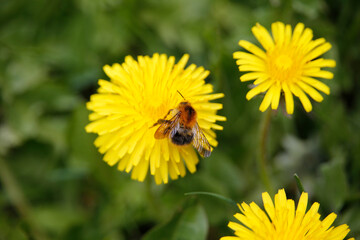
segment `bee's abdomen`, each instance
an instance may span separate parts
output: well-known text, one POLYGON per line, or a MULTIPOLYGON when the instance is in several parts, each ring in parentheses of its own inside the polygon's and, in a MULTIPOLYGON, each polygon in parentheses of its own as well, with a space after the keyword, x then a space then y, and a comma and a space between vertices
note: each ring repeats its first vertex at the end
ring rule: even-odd
POLYGON ((179 130, 171 134, 171 140, 174 144, 179 145, 186 145, 191 143, 193 139, 194 136, 191 130, 185 129, 179 129, 179 130))

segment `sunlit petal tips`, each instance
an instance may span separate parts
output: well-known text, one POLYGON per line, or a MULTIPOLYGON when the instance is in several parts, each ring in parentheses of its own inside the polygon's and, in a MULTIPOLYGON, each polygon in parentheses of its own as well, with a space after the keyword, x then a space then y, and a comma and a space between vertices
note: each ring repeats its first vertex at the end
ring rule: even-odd
POLYGON ((87 104, 87 108, 93 112, 89 116, 90 122, 86 127, 86 131, 98 134, 95 144, 100 153, 104 154, 103 160, 112 166, 116 164, 120 171, 131 172, 131 178, 143 182, 148 173, 153 175, 157 184, 168 183, 169 178, 174 179, 185 176, 186 168, 192 173, 196 171, 196 166, 199 160, 196 152, 191 145, 183 147, 179 147, 171 143, 168 138, 159 140, 154 138, 154 134, 157 128, 152 127, 157 121, 165 116, 170 109, 176 108, 183 99, 179 92, 189 101, 197 112, 197 121, 208 141, 213 147, 217 146, 216 135, 213 129, 222 130, 221 126, 214 123, 218 121, 226 121, 225 117, 216 115, 217 110, 222 109, 222 104, 208 102, 225 96, 221 93, 213 94, 213 86, 204 82, 210 72, 193 64, 185 68, 189 55, 185 54, 177 64, 173 56, 168 57, 164 54, 155 54, 151 57, 147 56, 138 56, 137 61, 128 55, 123 64, 104 65, 104 70, 111 81, 99 80, 99 86, 98 93, 91 96, 90 100, 87 104))
POLYGON ((260 111, 265 111, 271 106, 272 109, 278 109, 280 98, 284 96, 287 114, 292 114, 294 110, 294 104, 293 95, 299 98, 305 110, 309 112, 313 109, 309 97, 318 102, 322 101, 324 97, 317 91, 321 91, 326 94, 330 94, 329 87, 314 78, 333 79, 333 73, 320 69, 326 67, 335 67, 336 64, 334 60, 320 58, 321 55, 328 51, 331 47, 330 43, 326 42, 324 38, 313 40, 313 34, 311 29, 304 27, 304 24, 298 23, 292 33, 291 25, 286 25, 281 22, 276 22, 271 25, 272 35, 262 26, 258 24, 252 28, 252 32, 263 48, 262 49, 247 41, 243 40, 239 40, 239 45, 249 52, 237 51, 233 55, 240 72, 247 72, 240 77, 240 81, 254 81, 255 87, 249 91, 246 97, 248 100, 261 93, 265 93, 265 96, 260 106, 260 111))
MULTIPOLYGON (((315 202, 306 213, 308 202, 308 193, 302 193, 296 209, 294 200, 287 199, 285 191, 281 188, 275 196, 274 201, 271 199, 270 195, 266 192, 262 194, 263 203, 265 211, 260 208, 256 203, 245 204, 247 203, 238 204, 241 213, 237 213, 233 216, 241 223, 229 222, 228 226, 234 231, 235 236, 222 237, 220 240, 251 240, 256 239, 263 240, 267 239, 282 240, 343 240, 350 231, 349 227, 345 224, 336 227, 331 226, 336 218, 336 214, 331 213, 321 221, 319 212, 318 214, 319 204, 315 202)), ((355 240, 353 237, 347 240, 355 240)))

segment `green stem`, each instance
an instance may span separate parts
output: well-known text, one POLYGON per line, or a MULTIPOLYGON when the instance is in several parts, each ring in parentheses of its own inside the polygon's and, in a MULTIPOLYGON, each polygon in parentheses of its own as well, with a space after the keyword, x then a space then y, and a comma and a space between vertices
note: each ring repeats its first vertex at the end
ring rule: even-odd
POLYGON ((4 189, 9 198, 10 202, 14 205, 20 215, 25 221, 29 225, 30 233, 35 240, 43 240, 48 239, 39 230, 34 222, 31 216, 31 208, 26 199, 20 187, 12 173, 9 168, 5 160, 0 157, 0 179, 3 184, 4 189))
POLYGON ((146 186, 147 194, 149 202, 149 203, 154 211, 157 215, 159 218, 159 216, 163 216, 163 213, 161 208, 158 203, 159 201, 156 195, 152 186, 152 180, 149 176, 147 179, 146 177, 146 186))
POLYGON ((258 164, 260 172, 260 176, 263 184, 270 195, 273 195, 274 192, 272 186, 267 170, 267 147, 269 128, 270 130, 271 117, 272 111, 268 110, 261 125, 260 134, 260 144, 259 149, 260 147, 260 153, 258 159, 258 164))
POLYGON ((214 197, 222 200, 232 205, 237 206, 237 203, 231 199, 225 197, 221 195, 209 192, 191 192, 183 194, 186 196, 195 195, 206 195, 214 197))

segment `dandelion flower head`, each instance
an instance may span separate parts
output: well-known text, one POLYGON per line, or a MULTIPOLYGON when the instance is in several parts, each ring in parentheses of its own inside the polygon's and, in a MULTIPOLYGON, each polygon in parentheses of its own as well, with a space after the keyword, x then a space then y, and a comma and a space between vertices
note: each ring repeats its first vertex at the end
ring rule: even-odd
POLYGON ((199 160, 196 152, 191 145, 178 147, 170 142, 168 138, 157 140, 153 137, 157 127, 152 127, 157 120, 163 118, 170 109, 175 109, 183 99, 178 91, 189 101, 197 113, 197 122, 211 145, 217 146, 215 130, 222 130, 222 126, 216 124, 215 121, 226 121, 225 117, 216 115, 217 110, 222 109, 222 104, 208 101, 224 97, 222 93, 213 94, 213 85, 204 82, 210 72, 193 64, 185 68, 189 55, 185 54, 177 64, 173 56, 168 57, 164 54, 155 54, 151 57, 147 56, 138 56, 137 61, 128 55, 123 64, 116 63, 111 66, 107 65, 103 68, 110 81, 100 79, 98 83, 100 86, 97 93, 91 96, 90 100, 87 104, 87 108, 93 112, 88 116, 91 122, 86 127, 86 131, 98 134, 95 143, 100 153, 104 154, 103 160, 112 166, 117 164, 117 168, 121 171, 131 172, 131 178, 143 182, 148 172, 153 175, 157 184, 168 183, 169 178, 174 179, 185 176, 186 168, 193 174, 196 170, 196 166, 199 160))
POLYGON ((277 109, 279 104, 281 93, 284 93, 287 114, 292 114, 294 110, 294 102, 293 95, 299 98, 305 110, 309 113, 313 108, 308 96, 320 103, 324 99, 318 90, 326 94, 330 94, 330 88, 322 82, 314 78, 333 79, 333 73, 320 69, 324 67, 335 67, 335 61, 330 59, 324 59, 319 57, 331 48, 331 44, 326 42, 324 38, 313 40, 313 33, 311 29, 305 28, 303 23, 298 23, 292 32, 291 26, 280 22, 276 22, 271 25, 272 35, 261 25, 257 24, 252 29, 253 34, 263 47, 264 50, 249 42, 244 40, 239 40, 239 45, 249 52, 238 51, 234 53, 233 56, 241 72, 247 72, 240 77, 240 81, 253 81, 254 87, 246 95, 247 100, 251 99, 255 96, 261 93, 266 93, 260 106, 260 111, 264 111, 271 105, 271 109, 277 109))
MULTIPOLYGON (((263 193, 262 196, 265 212, 256 204, 253 202, 249 204, 243 203, 238 205, 241 213, 237 213, 233 216, 242 223, 229 222, 228 226, 235 231, 235 236, 222 237, 220 240, 251 240, 255 239, 278 240, 339 240, 343 240, 350 231, 349 227, 345 224, 336 227, 331 226, 336 218, 336 213, 329 214, 324 220, 320 220, 319 207, 319 203, 315 202, 307 212, 308 194, 303 192, 296 208, 293 200, 287 198, 284 189, 280 189, 275 196, 274 203, 267 192, 263 193)), ((348 240, 355 240, 354 237, 348 240)))

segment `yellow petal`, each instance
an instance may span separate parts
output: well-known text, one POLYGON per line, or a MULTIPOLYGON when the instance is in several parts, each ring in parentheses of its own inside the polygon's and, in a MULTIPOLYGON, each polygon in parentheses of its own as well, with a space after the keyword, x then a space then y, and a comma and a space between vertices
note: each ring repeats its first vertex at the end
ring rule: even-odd
POLYGON ((319 39, 314 40, 309 43, 305 46, 302 47, 304 48, 302 52, 303 54, 307 54, 311 51, 316 47, 326 42, 327 41, 323 38, 319 38, 319 39))
POLYGON ((288 24, 285 26, 285 31, 284 42, 285 44, 289 44, 291 42, 292 32, 291 26, 288 24))
POLYGON ((328 229, 332 224, 335 220, 337 216, 336 215, 335 213, 331 213, 323 220, 321 225, 326 229, 328 229))
POLYGON ((334 67, 336 66, 336 62, 334 60, 330 59, 325 59, 321 58, 308 62, 304 67, 304 69, 314 68, 329 67, 334 67))
POLYGON ((294 108, 294 103, 293 96, 287 84, 288 83, 283 82, 282 87, 283 90, 285 95, 286 109, 287 113, 289 114, 293 114, 294 108))
POLYGON ((303 33, 300 37, 298 43, 296 43, 300 46, 307 46, 305 45, 309 44, 313 37, 313 33, 311 29, 307 28, 306 28, 303 33))
POLYGON ((167 184, 168 182, 168 175, 169 177, 168 170, 168 164, 162 157, 161 160, 160 166, 159 168, 162 180, 165 183, 163 184, 167 184))
POLYGON ((249 73, 243 74, 240 78, 240 79, 242 82, 254 80, 262 77, 267 76, 268 75, 260 72, 251 72, 253 73, 249 73))
POLYGON ((270 196, 267 192, 263 192, 262 195, 263 204, 265 209, 271 220, 273 220, 275 216, 275 207, 272 200, 270 196))
POLYGON ((346 235, 347 235, 350 230, 348 226, 349 225, 343 224, 335 228, 333 228, 329 235, 329 238, 332 239, 344 239, 346 235))
POLYGON ((304 70, 303 75, 309 77, 317 77, 327 79, 332 79, 333 77, 333 73, 332 73, 328 71, 312 71, 304 70))
POLYGON ((297 84, 300 88, 312 98, 316 101, 319 102, 323 101, 323 98, 315 89, 308 85, 303 82, 299 81, 298 80, 297 84))
POLYGON ((303 23, 299 23, 295 26, 292 39, 293 44, 296 45, 299 39, 303 32, 304 28, 304 24, 303 23))
POLYGON ((246 59, 238 59, 236 62, 236 63, 238 66, 245 65, 250 65, 255 66, 262 67, 263 71, 265 68, 264 62, 258 61, 250 61, 246 59))
POLYGON ((259 79, 256 79, 253 83, 254 85, 258 85, 268 80, 269 80, 269 76, 266 74, 262 74, 262 75, 257 78, 259 79))
POLYGON ((318 57, 329 50, 332 47, 330 43, 327 42, 317 47, 308 53, 305 57, 306 61, 309 61, 314 59, 318 57))
POLYGON ((258 23, 252 29, 252 31, 254 35, 264 48, 266 50, 270 49, 270 48, 274 47, 274 43, 272 38, 267 30, 263 26, 258 23))
POLYGON ((278 108, 280 98, 281 88, 278 84, 274 84, 274 94, 272 98, 271 108, 275 110, 278 108))
POLYGON ((234 236, 228 236, 224 237, 221 237, 220 240, 239 240, 239 238, 234 236))
POLYGON ((239 43, 240 46, 244 48, 248 51, 263 59, 266 59, 267 57, 264 51, 259 48, 255 45, 249 42, 244 40, 240 40, 239 43))
POLYGON ((312 106, 310 101, 303 91, 298 87, 294 84, 292 84, 289 86, 291 91, 299 98, 303 106, 306 111, 306 112, 310 112, 312 110, 312 106))
POLYGON ((257 86, 256 86, 252 89, 246 94, 246 99, 249 100, 253 98, 255 96, 262 92, 267 90, 272 84, 272 82, 270 81, 266 81, 268 82, 264 82, 257 86))
POLYGON ((305 77, 301 77, 301 80, 305 82, 315 88, 323 92, 328 95, 330 94, 330 88, 326 85, 320 81, 317 80, 313 78, 307 77, 303 76, 305 77))
POLYGON ((264 64, 264 60, 260 58, 253 54, 247 52, 237 51, 238 52, 234 52, 233 57, 235 59, 244 60, 249 62, 250 64, 251 62, 257 64, 262 65, 264 64))
POLYGON ((265 96, 259 108, 259 110, 263 112, 268 108, 271 103, 274 93, 275 88, 272 86, 267 92, 265 95, 265 96))
POLYGON ((259 72, 264 70, 264 67, 263 66, 247 65, 241 65, 239 66, 239 70, 240 72, 251 71, 255 71, 259 72))
POLYGON ((284 23, 280 22, 276 22, 271 25, 271 26, 274 39, 276 45, 283 45, 285 38, 285 27, 284 23))

